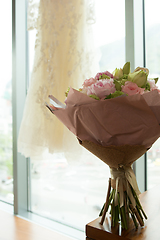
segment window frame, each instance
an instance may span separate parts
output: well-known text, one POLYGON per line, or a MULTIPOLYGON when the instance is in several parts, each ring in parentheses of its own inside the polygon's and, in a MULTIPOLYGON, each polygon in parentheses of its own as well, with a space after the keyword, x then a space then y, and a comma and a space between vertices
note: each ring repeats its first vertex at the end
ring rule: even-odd
MULTIPOLYGON (((126 63, 127 61, 131 62, 131 71, 132 71, 138 66, 146 67, 146 59, 145 38, 145 0, 125 0, 125 9, 126 39, 125 47, 126 53, 126 63)), ((147 154, 145 154, 139 159, 133 163, 133 167, 136 177, 140 191, 143 192, 147 190, 147 154)))
POLYGON ((27 72, 28 65, 27 62, 27 52, 28 48, 27 43, 27 32, 26 28, 27 24, 26 18, 27 10, 27 0, 12 0, 12 105, 13 113, 12 111, 13 121, 13 171, 14 185, 13 189, 14 197, 14 214, 22 214, 28 210, 28 185, 27 183, 28 179, 27 175, 28 171, 27 165, 28 163, 26 158, 20 154, 17 150, 17 142, 20 125, 22 119, 26 94, 27 72))

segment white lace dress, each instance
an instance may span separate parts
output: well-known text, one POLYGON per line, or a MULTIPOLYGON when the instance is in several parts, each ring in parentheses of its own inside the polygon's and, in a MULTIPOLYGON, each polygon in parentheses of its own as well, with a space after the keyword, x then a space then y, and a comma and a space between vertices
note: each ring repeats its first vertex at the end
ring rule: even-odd
POLYGON ((92 77, 96 72, 93 62, 93 53, 91 33, 91 25, 94 21, 93 6, 93 1, 77 0, 33 0, 29 2, 28 15, 28 29, 37 29, 35 48, 35 53, 34 66, 26 100, 23 117, 20 128, 18 143, 18 151, 27 157, 31 157, 39 155, 47 148, 51 154, 56 151, 62 151, 64 145, 67 146, 66 142, 70 141, 70 146, 72 136, 65 128, 61 122, 52 114, 48 110, 45 106, 45 102, 48 102, 48 95, 52 94, 62 102, 66 99, 64 93, 70 85, 75 88, 79 88, 84 80, 88 77, 92 77))

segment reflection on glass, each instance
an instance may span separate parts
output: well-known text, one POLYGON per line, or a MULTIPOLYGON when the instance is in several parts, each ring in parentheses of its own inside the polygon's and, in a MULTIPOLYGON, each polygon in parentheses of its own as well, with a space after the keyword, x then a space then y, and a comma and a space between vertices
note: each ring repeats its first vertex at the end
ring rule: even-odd
MULTIPOLYGON (((34 212, 60 222, 83 230, 86 223, 98 217, 100 210, 104 203, 106 195, 108 181, 109 175, 110 177, 109 167, 85 149, 81 150, 82 146, 78 146, 80 150, 84 153, 79 155, 74 149, 68 154, 67 152, 57 153, 51 155, 44 152, 44 156, 40 156, 36 159, 31 159, 31 210, 34 212)), ((116 0, 112 1, 95 0, 95 6, 96 22, 93 27, 94 36, 94 40, 97 56, 96 56, 99 63, 99 69, 103 71, 107 70, 112 72, 116 68, 124 67, 125 59, 125 1, 120 1, 116 0)), ((33 63, 33 51, 34 33, 29 33, 30 45, 30 63, 33 63)), ((33 65, 34 64, 30 64, 30 71, 33 65)))
POLYGON ((13 184, 12 161, 12 83, 11 79, 12 73, 12 14, 11 1, 7 1, 0 2, 0 27, 1 31, 0 46, 0 50, 1 54, 0 59, 1 73, 0 102, 0 199, 9 203, 13 203, 13 184))
MULTIPOLYGON (((146 0, 145 3, 145 13, 146 21, 145 19, 146 33, 146 52, 147 60, 146 65, 147 67, 150 71, 150 76, 153 77, 160 77, 160 28, 159 7, 159 1, 157 0, 146 0)), ((159 183, 160 179, 160 139, 155 142, 154 144, 147 154, 147 168, 148 180, 147 178, 148 189, 153 187, 159 183)), ((160 89, 160 79, 157 84, 160 89)))
POLYGON ((83 229, 85 224, 86 223, 97 217, 104 202, 105 201, 109 170, 108 166, 85 150, 82 156, 74 158, 76 153, 70 154, 70 158, 64 153, 59 153, 49 156, 45 155, 45 160, 42 156, 38 160, 32 159, 32 211, 60 222, 78 228, 83 229))

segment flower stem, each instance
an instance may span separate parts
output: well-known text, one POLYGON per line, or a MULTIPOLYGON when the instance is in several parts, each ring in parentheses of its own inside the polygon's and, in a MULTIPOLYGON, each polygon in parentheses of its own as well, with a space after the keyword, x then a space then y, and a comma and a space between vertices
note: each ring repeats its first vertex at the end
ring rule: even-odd
POLYGON ((138 228, 138 224, 135 217, 133 213, 131 213, 132 218, 135 226, 136 228, 137 230, 138 228))
POLYGON ((130 186, 131 190, 134 197, 139 208, 142 212, 144 217, 145 217, 146 220, 147 218, 147 217, 141 205, 137 195, 135 191, 132 187, 130 184, 130 186))

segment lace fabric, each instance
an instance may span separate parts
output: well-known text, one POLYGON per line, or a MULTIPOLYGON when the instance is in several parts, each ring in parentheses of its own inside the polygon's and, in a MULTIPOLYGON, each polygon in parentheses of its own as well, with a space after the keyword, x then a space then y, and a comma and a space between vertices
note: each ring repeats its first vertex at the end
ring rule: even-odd
POLYGON ((28 7, 27 22, 27 26, 28 30, 38 29, 37 28, 37 22, 39 10, 39 6, 40 0, 29 0, 28 3, 28 7))
MULTIPOLYGON (((24 110, 23 118, 21 123, 18 141, 18 151, 27 157, 31 157, 39 155, 47 148, 51 154, 56 151, 62 151, 63 147, 68 145, 66 142, 70 139, 75 139, 62 124, 62 123, 51 114, 45 106, 45 102, 49 103, 48 96, 50 93, 63 102, 65 97, 64 93, 70 85, 75 88, 79 88, 84 80, 88 77, 94 76, 97 70, 94 63, 94 54, 92 44, 92 38, 91 23, 95 23, 94 8, 94 1, 76 0, 29 0, 28 17, 28 30, 36 29, 35 53, 34 66, 30 82, 24 110)), ((69 145, 73 146, 71 141, 69 145)))
MULTIPOLYGON (((28 0, 28 13, 27 17, 28 17, 27 23, 28 27, 28 30, 37 29, 37 21, 38 17, 39 9, 40 0, 28 0)), ((88 24, 92 24, 95 23, 95 4, 94 0, 86 0, 85 4, 86 16, 86 20, 88 24)), ((66 1, 62 2, 61 0, 61 4, 67 3, 70 1, 66 1)))

